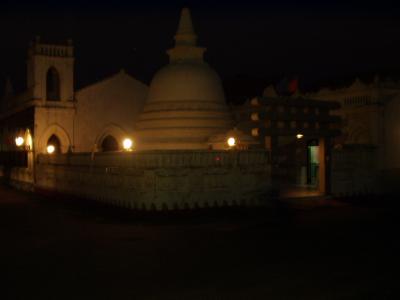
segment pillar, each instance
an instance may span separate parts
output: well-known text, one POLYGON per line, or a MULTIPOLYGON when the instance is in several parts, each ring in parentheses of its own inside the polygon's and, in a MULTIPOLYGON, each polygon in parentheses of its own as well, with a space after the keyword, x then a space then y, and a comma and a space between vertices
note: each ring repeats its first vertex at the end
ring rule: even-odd
POLYGON ((324 137, 319 139, 319 162, 318 177, 319 181, 318 188, 320 193, 323 194, 329 194, 330 192, 330 187, 331 159, 330 143, 329 138, 324 137))

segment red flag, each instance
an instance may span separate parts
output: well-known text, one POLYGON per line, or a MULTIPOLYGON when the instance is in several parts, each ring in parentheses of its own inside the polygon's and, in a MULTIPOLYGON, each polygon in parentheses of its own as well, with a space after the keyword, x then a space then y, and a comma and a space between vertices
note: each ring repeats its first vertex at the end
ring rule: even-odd
POLYGON ((298 89, 298 78, 295 78, 293 79, 289 82, 288 89, 290 93, 290 94, 294 94, 298 89))

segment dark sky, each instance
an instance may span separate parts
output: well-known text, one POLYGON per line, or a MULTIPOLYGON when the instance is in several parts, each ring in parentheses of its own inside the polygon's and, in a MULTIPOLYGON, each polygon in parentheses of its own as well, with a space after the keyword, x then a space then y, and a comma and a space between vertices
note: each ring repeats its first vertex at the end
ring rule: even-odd
POLYGON ((200 45, 208 48, 206 59, 220 74, 225 84, 228 96, 232 98, 241 93, 259 94, 267 83, 275 83, 284 77, 295 75, 299 77, 301 87, 307 90, 322 84, 348 83, 356 74, 368 80, 375 73, 400 78, 400 16, 399 5, 394 1, 300 1, 288 0, 262 1, 145 1, 64 0, 52 1, 3 1, 0 5, 0 80, 9 75, 17 86, 23 86, 25 79, 25 62, 28 43, 36 35, 49 42, 61 42, 70 38, 74 40, 76 59, 76 85, 79 87, 103 78, 123 68, 138 79, 148 83, 155 71, 167 62, 166 50, 172 46, 180 10, 184 6, 188 6, 191 10, 200 45), (242 85, 242 91, 237 90, 242 85))

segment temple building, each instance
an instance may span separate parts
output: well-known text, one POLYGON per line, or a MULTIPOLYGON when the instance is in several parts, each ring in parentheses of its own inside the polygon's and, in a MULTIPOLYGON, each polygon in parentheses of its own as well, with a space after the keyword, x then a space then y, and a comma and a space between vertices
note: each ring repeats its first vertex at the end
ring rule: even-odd
POLYGON ((400 109, 399 85, 376 82, 369 86, 357 81, 351 88, 335 91, 325 90, 312 94, 278 96, 273 87, 267 87, 262 95, 251 98, 242 105, 236 107, 228 106, 219 76, 203 59, 205 48, 199 47, 189 11, 186 7, 182 10, 173 48, 168 50, 169 62, 154 75, 149 86, 132 77, 123 70, 109 77, 78 90, 74 89, 74 48, 71 40, 61 45, 45 44, 38 38, 28 47, 27 86, 24 92, 15 94, 9 81, 0 105, 0 177, 6 178, 16 185, 35 190, 44 189, 81 196, 135 209, 177 209, 240 204, 266 204, 273 190, 296 186, 315 190, 318 195, 381 192, 384 184, 400 177, 400 146, 398 113, 400 109))
POLYGON ((74 90, 74 57, 72 41, 68 41, 65 45, 54 45, 42 43, 38 37, 30 46, 28 53, 27 76, 27 89, 22 93, 15 95, 8 89, 2 101, 1 120, 1 150, 14 149, 13 138, 18 131, 28 129, 34 136, 32 148, 38 153, 46 153, 50 137, 58 152, 90 152, 122 150, 124 138, 130 138, 134 140, 138 150, 183 149, 211 149, 226 148, 225 140, 216 140, 233 128, 233 116, 227 105, 219 76, 203 59, 204 48, 198 48, 189 10, 183 9, 175 39, 175 47, 169 50, 170 63, 158 71, 150 83, 150 87, 127 74, 122 70, 118 73, 79 90, 74 90))
POLYGON ((74 80, 74 63, 73 46, 71 41, 64 45, 54 45, 42 43, 38 37, 29 47, 27 70, 27 87, 25 91, 16 95, 10 92, 5 95, 0 116, 1 151, 9 150, 14 148, 13 142, 15 134, 25 135, 21 131, 29 130, 33 137, 33 144, 29 146, 37 153, 46 153, 48 144, 56 146, 55 151, 60 153, 73 152, 84 152, 122 149, 122 139, 132 133, 134 125, 132 119, 136 118, 142 109, 149 87, 122 71, 101 81, 76 91, 73 84, 74 80))
POLYGON ((68 41, 65 45, 54 45, 42 43, 40 39, 36 39, 29 48, 27 89, 23 94, 13 95, 10 88, 5 95, 0 116, 1 164, 0 174, 10 179, 14 184, 78 195, 132 208, 155 209, 188 208, 264 202, 271 188, 269 153, 263 149, 249 152, 248 148, 257 142, 251 136, 234 127, 233 113, 227 104, 219 76, 203 59, 204 48, 198 47, 189 10, 185 8, 182 12, 175 38, 175 46, 167 52, 170 59, 169 63, 155 74, 149 87, 122 71, 108 78, 76 91, 73 86, 74 78, 74 59, 72 42, 68 41))

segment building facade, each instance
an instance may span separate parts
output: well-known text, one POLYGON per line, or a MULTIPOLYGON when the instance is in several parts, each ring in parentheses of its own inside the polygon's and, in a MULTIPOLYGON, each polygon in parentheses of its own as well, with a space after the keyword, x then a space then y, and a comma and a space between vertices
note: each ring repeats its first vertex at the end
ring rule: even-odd
POLYGON ((183 8, 175 39, 175 47, 167 51, 170 58, 169 64, 156 73, 149 87, 122 71, 112 76, 77 91, 73 87, 73 49, 71 41, 62 46, 44 44, 37 38, 29 50, 27 91, 17 96, 8 93, 0 117, 1 145, 3 167, 0 172, 15 184, 76 195, 136 209, 179 209, 225 205, 266 203, 271 186, 271 173, 269 152, 263 149, 247 151, 249 144, 253 142, 252 137, 233 127, 233 114, 227 105, 219 76, 203 59, 204 48, 198 47, 189 10, 183 8), (27 157, 20 165, 10 164, 9 153, 16 157, 22 153, 27 157))
MULTIPOLYGON (((400 83, 389 79, 384 80, 376 76, 372 82, 367 84, 356 78, 350 86, 334 89, 324 88, 307 96, 326 101, 334 99, 341 104, 341 109, 336 112, 343 120, 342 134, 338 140, 336 140, 336 144, 345 148, 354 153, 353 157, 364 157, 367 152, 370 159, 366 159, 359 163, 364 165, 364 174, 376 173, 379 180, 374 185, 380 186, 381 190, 392 193, 399 193, 399 188, 397 183, 400 178, 400 87, 400 83)), ((350 157, 348 164, 351 165, 350 157)))
POLYGON ((155 74, 149 86, 137 80, 122 70, 116 74, 78 90, 74 90, 74 49, 71 40, 63 45, 46 44, 37 38, 29 47, 27 69, 27 88, 23 93, 14 94, 9 83, 2 101, 0 119, 0 173, 16 182, 25 183, 35 188, 53 190, 101 200, 132 208, 190 208, 210 206, 210 200, 215 205, 265 202, 272 189, 283 189, 289 186, 312 188, 322 194, 345 194, 388 191, 390 182, 394 191, 400 174, 400 87, 399 83, 375 81, 369 86, 358 80, 350 87, 336 90, 324 89, 316 93, 304 95, 278 96, 273 87, 267 87, 262 95, 234 108, 228 106, 219 76, 203 59, 204 48, 198 46, 189 10, 183 9, 176 34, 174 47, 167 51, 170 62, 155 74))
POLYGON ((117 141, 116 149, 122 149, 122 139, 132 134, 135 120, 142 109, 148 90, 147 86, 122 71, 101 81, 79 90, 74 90, 74 63, 73 46, 71 40, 65 45, 54 45, 42 43, 38 38, 29 46, 27 69, 27 87, 25 91, 16 95, 9 93, 5 95, 0 115, 1 129, 1 150, 16 150, 14 141, 17 136, 25 137, 27 130, 31 136, 32 144, 27 146, 35 150, 35 154, 46 153, 47 146, 51 144, 55 146, 55 151, 60 153, 73 152, 86 152, 103 150, 102 143, 109 136, 117 141))
POLYGON ((262 96, 253 98, 235 109, 235 117, 237 121, 237 126, 240 130, 253 136, 259 142, 253 146, 267 149, 271 153, 272 167, 272 176, 275 185, 307 187, 318 189, 321 194, 330 193, 331 153, 334 138, 340 135, 340 117, 333 113, 340 108, 339 103, 332 101, 320 101, 299 96, 285 97, 279 97, 275 94, 266 94, 262 96))

